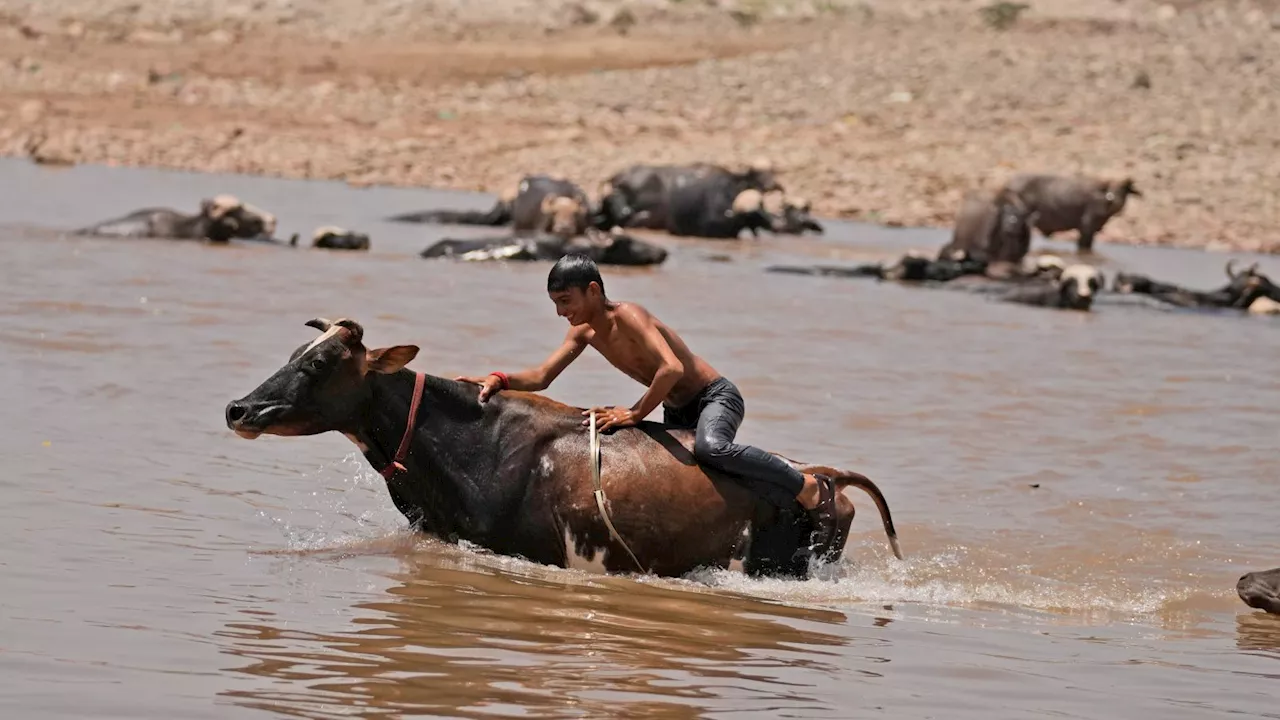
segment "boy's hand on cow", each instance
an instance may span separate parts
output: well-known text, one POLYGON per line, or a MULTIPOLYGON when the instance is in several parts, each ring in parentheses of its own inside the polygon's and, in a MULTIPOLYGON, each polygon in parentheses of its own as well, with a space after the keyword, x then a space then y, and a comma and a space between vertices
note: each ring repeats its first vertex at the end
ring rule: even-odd
POLYGON ((480 403, 484 403, 490 396, 501 389, 502 380, 493 374, 483 378, 466 376, 459 376, 455 378, 456 381, 467 382, 481 386, 478 399, 480 403))
POLYGON ((595 407, 582 413, 589 418, 581 423, 587 427, 590 423, 590 415, 595 412, 598 432, 603 433, 609 429, 633 426, 640 420, 631 409, 622 407, 595 407))

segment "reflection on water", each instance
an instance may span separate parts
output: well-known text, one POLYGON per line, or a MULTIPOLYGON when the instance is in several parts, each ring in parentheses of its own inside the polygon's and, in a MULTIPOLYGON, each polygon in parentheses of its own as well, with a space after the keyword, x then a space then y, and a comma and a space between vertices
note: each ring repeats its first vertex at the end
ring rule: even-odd
POLYGON ((1280 616, 1268 614, 1260 611, 1240 613, 1236 618, 1237 634, 1236 646, 1243 650, 1263 651, 1259 653, 1280 660, 1280 616))
POLYGON ((226 652, 249 661, 235 670, 263 677, 290 680, 286 687, 227 691, 239 703, 286 712, 344 714, 332 706, 398 711, 458 713, 469 716, 508 707, 536 715, 692 717, 725 697, 761 708, 802 706, 816 701, 796 679, 813 674, 840 675, 843 669, 825 648, 859 642, 869 652, 874 644, 827 632, 842 622, 843 614, 827 610, 795 608, 718 594, 684 591, 622 579, 579 576, 527 566, 517 575, 496 559, 480 563, 467 551, 444 548, 437 553, 408 553, 382 598, 355 603, 353 616, 327 631, 298 631, 262 612, 231 623, 216 635, 226 639, 226 652))
MULTIPOLYGON (((0 221, 71 227, 147 205, 180 205, 228 191, 279 214, 284 234, 331 222, 373 235, 370 254, 62 237, 48 230, 0 230, 0 250, 11 268, 0 290, 5 475, 0 475, 0 709, 9 717, 213 717, 268 712, 303 717, 434 715, 913 717, 1265 716, 1273 712, 1276 622, 1242 607, 1233 586, 1244 569, 1276 566, 1272 477, 1278 460, 1280 325, 1269 319, 1161 312, 1104 298, 1086 315, 1004 305, 961 293, 762 273, 770 263, 872 257, 941 244, 945 232, 879 230, 833 222, 826 238, 732 243, 661 239, 673 252, 662 268, 606 272, 610 295, 643 301, 744 390, 749 407, 740 438, 799 458, 855 468, 875 479, 889 497, 907 560, 890 557, 874 511, 862 497, 845 558, 806 583, 749 580, 736 572, 703 572, 678 580, 607 578, 545 568, 408 536, 379 478, 341 436, 243 441, 224 429, 221 408, 271 374, 314 330, 302 325, 313 316, 358 318, 372 346, 412 341, 423 349, 413 367, 444 376, 537 363, 565 332, 543 292, 547 264, 434 264, 414 257, 441 229, 382 223, 381 217, 420 207, 488 199, 253 179, 73 167, 55 175, 1 161, 0 221)), ((1220 282, 1221 257, 1102 246, 1106 264, 1201 287, 1220 282)), ((550 395, 575 405, 632 402, 643 390, 589 353, 558 379, 550 395)), ((1280 258, 1265 258, 1262 269, 1280 277, 1280 258)))

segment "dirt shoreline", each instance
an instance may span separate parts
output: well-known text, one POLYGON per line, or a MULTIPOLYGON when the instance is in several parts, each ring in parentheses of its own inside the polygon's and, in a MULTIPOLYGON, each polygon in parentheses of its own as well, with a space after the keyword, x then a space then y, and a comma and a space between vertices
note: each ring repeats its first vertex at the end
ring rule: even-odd
POLYGON ((632 162, 745 162, 760 155, 774 159, 790 192, 810 198, 818 215, 910 226, 949 227, 964 192, 1023 170, 1132 176, 1143 193, 1101 233, 1100 243, 1153 244, 1280 253, 1280 80, 1280 10, 1275 2, 1036 1, 1006 30, 995 30, 978 9, 987 2, 740 2, 730 8, 690 2, 461 2, 318 0, 299 10, 288 0, 228 5, 199 0, 140 3, 106 0, 45 4, 0 0, 0 153, 52 162, 87 162, 342 180, 358 184, 417 185, 498 192, 525 172, 564 173, 592 192, 606 176, 632 162))

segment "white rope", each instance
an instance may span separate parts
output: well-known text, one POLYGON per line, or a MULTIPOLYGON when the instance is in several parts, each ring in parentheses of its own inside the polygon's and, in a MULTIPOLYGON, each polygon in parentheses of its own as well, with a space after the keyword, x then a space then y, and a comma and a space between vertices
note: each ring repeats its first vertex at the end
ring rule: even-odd
POLYGON ((590 414, 590 459, 594 489, 594 495, 598 509, 611 535, 623 548, 643 574, 647 572, 618 532, 612 522, 606 508, 606 497, 602 486, 601 465, 601 450, 596 421, 595 413, 593 410, 590 414))

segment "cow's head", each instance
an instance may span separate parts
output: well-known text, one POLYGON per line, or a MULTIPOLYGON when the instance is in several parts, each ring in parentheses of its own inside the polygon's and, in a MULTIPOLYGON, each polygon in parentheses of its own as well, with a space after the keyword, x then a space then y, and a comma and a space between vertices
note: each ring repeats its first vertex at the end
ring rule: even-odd
POLYGON ((726 211, 726 216, 734 218, 739 228, 751 229, 753 233, 760 229, 771 229, 774 225, 775 219, 767 210, 764 203, 764 194, 760 191, 753 189, 747 189, 738 193, 734 198, 730 209, 726 211))
POLYGON ((768 213, 774 216, 773 231, 780 234, 802 234, 807 230, 821 235, 825 229, 811 216, 811 203, 806 199, 795 196, 787 196, 781 192, 765 193, 764 205, 768 213))
POLYGON ((323 226, 314 231, 312 241, 313 247, 326 249, 347 250, 368 250, 370 246, 370 240, 368 234, 356 232, 333 226, 323 226))
POLYGON ((1038 254, 1033 256, 1029 255, 1023 258, 1021 271, 1024 276, 1042 279, 1057 280, 1066 268, 1066 264, 1060 257, 1050 254, 1038 254))
POLYGON ((367 350, 362 343, 363 329, 357 322, 347 319, 333 321, 317 318, 305 324, 322 332, 318 338, 295 349, 288 362, 247 395, 228 404, 224 410, 227 427, 246 439, 252 439, 264 434, 286 436, 313 435, 333 430, 346 431, 354 428, 358 416, 369 396, 367 373, 394 373, 401 369, 417 355, 419 348, 413 345, 367 350))
POLYGON ((1258 263, 1254 263, 1243 270, 1237 271, 1234 267, 1235 260, 1229 260, 1225 266, 1225 271, 1230 281, 1225 290, 1232 298, 1231 306, 1238 308, 1248 308, 1258 297, 1268 297, 1275 300, 1280 300, 1280 289, 1265 275, 1258 271, 1258 263))
POLYGON ((243 202, 231 195, 221 194, 201 202, 201 214, 212 222, 215 226, 224 225, 235 228, 232 237, 246 238, 272 237, 276 230, 277 221, 274 215, 243 202))
POLYGON ((1105 277, 1097 268, 1083 264, 1076 264, 1067 267, 1063 270, 1057 280, 1060 293, 1059 307, 1077 310, 1089 310, 1096 294, 1105 286, 1105 277))
POLYGON ((1106 202, 1108 211, 1110 215, 1118 214, 1123 208, 1129 196, 1143 198, 1142 194, 1136 187, 1132 178, 1113 179, 1107 182, 1103 190, 1103 196, 1106 202))
POLYGON ((547 224, 544 229, 552 234, 560 237, 569 238, 582 233, 587 225, 587 219, 588 209, 582 201, 576 198, 565 196, 546 195, 541 202, 541 211, 547 224))

